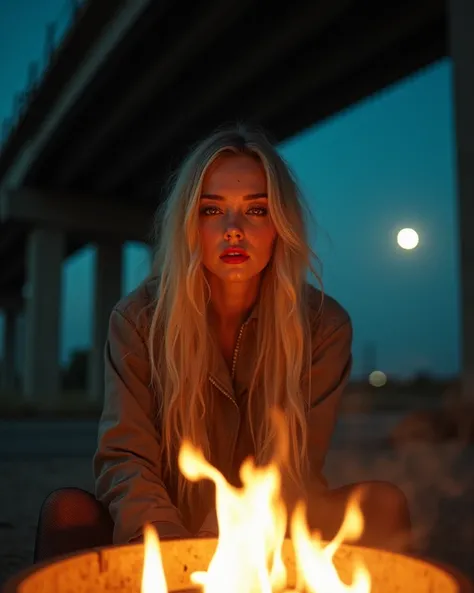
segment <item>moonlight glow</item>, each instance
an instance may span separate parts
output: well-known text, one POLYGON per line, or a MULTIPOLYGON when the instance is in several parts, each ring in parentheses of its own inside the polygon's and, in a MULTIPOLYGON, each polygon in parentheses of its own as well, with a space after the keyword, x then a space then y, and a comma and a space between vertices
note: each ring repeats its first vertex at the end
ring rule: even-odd
POLYGON ((419 242, 419 236, 417 232, 413 229, 409 228, 405 228, 400 230, 397 236, 397 242, 400 247, 404 249, 409 250, 413 249, 417 247, 419 242))

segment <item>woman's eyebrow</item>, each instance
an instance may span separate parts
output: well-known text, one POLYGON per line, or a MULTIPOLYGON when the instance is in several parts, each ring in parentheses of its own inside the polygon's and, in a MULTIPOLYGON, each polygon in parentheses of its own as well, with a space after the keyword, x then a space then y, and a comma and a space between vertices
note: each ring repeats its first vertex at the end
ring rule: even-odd
MULTIPOLYGON (((268 196, 266 192, 258 192, 260 193, 249 194, 242 197, 245 201, 262 198, 268 198, 268 196)), ((223 196, 216 194, 202 194, 200 199, 210 199, 214 200, 221 201, 225 200, 224 196, 223 196)))

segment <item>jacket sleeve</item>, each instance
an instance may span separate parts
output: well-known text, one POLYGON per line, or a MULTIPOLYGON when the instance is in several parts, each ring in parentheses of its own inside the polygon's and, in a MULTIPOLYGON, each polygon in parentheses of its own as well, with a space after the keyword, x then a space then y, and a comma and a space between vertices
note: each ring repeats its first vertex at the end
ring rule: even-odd
POLYGON ((170 499, 160 473, 160 440, 154 419, 157 406, 150 386, 150 368, 146 343, 133 322, 115 308, 110 316, 108 337, 105 350, 105 393, 103 410, 99 424, 97 449, 93 462, 96 498, 107 507, 114 522, 114 543, 123 544, 141 538, 145 522, 155 524, 160 537, 184 537, 189 535, 183 526, 179 512, 170 499))
POLYGON ((308 452, 310 468, 310 478, 314 487, 314 481, 319 482, 323 487, 328 486, 322 472, 331 439, 334 431, 342 395, 349 378, 352 366, 352 326, 349 316, 345 315, 332 320, 313 350, 312 365, 310 376, 311 398, 308 414, 307 434, 308 452))

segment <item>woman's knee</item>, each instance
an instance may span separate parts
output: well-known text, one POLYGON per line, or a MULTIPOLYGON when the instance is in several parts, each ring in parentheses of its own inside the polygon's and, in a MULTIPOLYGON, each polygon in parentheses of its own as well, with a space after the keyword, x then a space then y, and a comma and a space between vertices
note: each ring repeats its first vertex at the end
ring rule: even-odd
POLYGON ((57 527, 66 528, 70 527, 92 525, 103 520, 106 513, 104 508, 91 493, 79 488, 70 487, 55 490, 49 494, 43 503, 41 510, 41 521, 57 527))
POLYGON ((362 503, 363 514, 368 520, 371 518, 378 523, 382 522, 392 524, 394 528, 405 529, 410 529, 411 523, 409 505, 407 498, 403 491, 396 485, 388 482, 377 481, 366 483, 363 488, 362 503))
POLYGON ((109 514, 99 501, 92 494, 79 488, 63 488, 50 493, 44 501, 41 510, 37 530, 34 555, 34 562, 46 560, 56 556, 101 546, 112 545, 113 523, 109 514))
POLYGON ((318 521, 323 527, 323 536, 330 535, 328 539, 332 539, 341 526, 351 503, 356 502, 360 505, 363 517, 363 530, 358 543, 362 545, 399 551, 410 549, 411 541, 411 524, 409 507, 407 499, 402 490, 393 484, 380 481, 372 481, 350 485, 328 492, 320 502, 316 501, 315 507, 318 512, 318 521))
POLYGON ((412 550, 412 530, 410 512, 408 501, 402 490, 395 485, 387 482, 372 482, 365 485, 365 495, 362 499, 361 509, 363 513, 365 526, 362 540, 366 545, 388 549, 399 552, 412 550))

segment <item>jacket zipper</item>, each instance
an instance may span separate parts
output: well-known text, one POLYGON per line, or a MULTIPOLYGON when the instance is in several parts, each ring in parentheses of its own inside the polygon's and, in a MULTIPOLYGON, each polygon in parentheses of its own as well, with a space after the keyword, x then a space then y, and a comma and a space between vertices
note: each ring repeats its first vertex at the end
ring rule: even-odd
MULTIPOLYGON (((249 323, 249 319, 243 323, 240 328, 233 354, 231 376, 232 381, 234 381, 235 375, 236 366, 242 338, 245 326, 249 323)), ((229 399, 238 407, 233 397, 228 393, 220 386, 217 383, 210 375, 209 379, 212 384, 223 394, 229 399)))
MULTIPOLYGON (((241 342, 244 329, 247 324, 249 320, 248 320, 243 324, 241 325, 233 355, 232 368, 231 374, 232 382, 234 379, 236 365, 241 342)), ((228 398, 237 409, 240 414, 240 410, 234 398, 224 389, 210 376, 209 377, 210 381, 222 394, 228 398)), ((237 433, 233 440, 231 450, 232 454, 231 457, 232 457, 237 437, 237 433)), ((239 422, 240 425, 240 419, 239 422)))
POLYGON ((209 381, 225 396, 232 402, 237 409, 238 409, 238 407, 233 397, 219 385, 217 383, 213 378, 212 376, 209 376, 209 381))
POLYGON ((243 324, 241 325, 238 336, 236 344, 233 355, 232 368, 231 373, 231 377, 232 381, 234 381, 236 366, 239 351, 242 337, 243 333, 243 331, 248 322, 248 320, 243 324))

